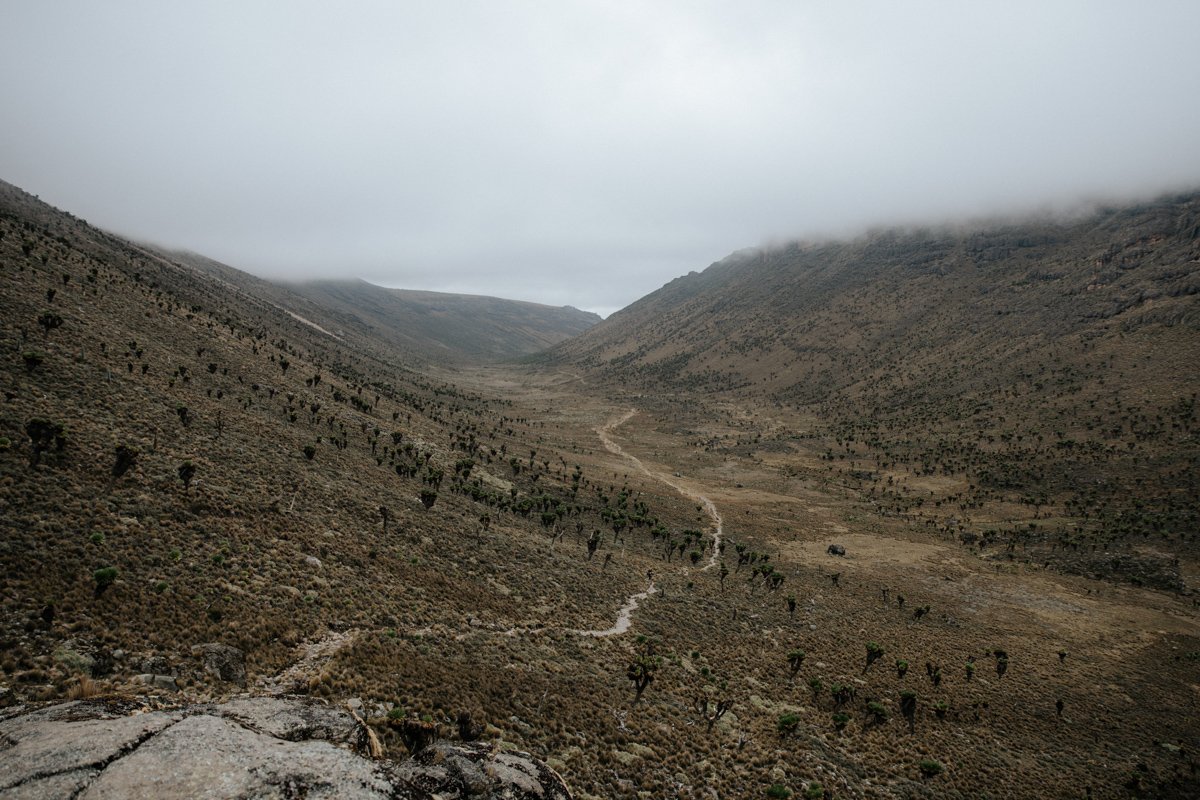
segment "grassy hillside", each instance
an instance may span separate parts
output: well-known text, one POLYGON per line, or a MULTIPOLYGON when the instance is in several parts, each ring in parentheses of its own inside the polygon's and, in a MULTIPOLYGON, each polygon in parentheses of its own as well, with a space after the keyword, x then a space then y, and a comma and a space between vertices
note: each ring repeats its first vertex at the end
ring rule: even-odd
POLYGON ((1085 574, 1101 573, 1172 589, 1185 588, 1177 557, 1197 558, 1200 526, 1200 421, 1196 403, 1200 380, 1200 195, 1185 195, 1130 207, 1106 209, 1067 223, 1027 222, 957 229, 887 230, 842 243, 798 244, 737 255, 671 283, 552 352, 552 362, 590 370, 589 374, 658 395, 701 396, 763 410, 780 424, 757 431, 779 449, 820 453, 838 478, 871 498, 880 512, 914 517, 969 539, 1019 545, 1026 557, 1085 574), (1115 559, 1107 553, 1109 543, 1138 544, 1137 552, 1115 559))
MULTIPOLYGON (((542 372, 510 366, 438 371, 363 327, 336 329, 314 318, 320 307, 224 267, 199 268, 108 235, 5 185, 0 190, 0 706, 66 696, 156 694, 164 705, 245 692, 302 692, 357 709, 396 756, 428 735, 484 740, 533 752, 561 773, 581 800, 617 797, 924 797, 1195 797, 1200 629, 1193 597, 1045 569, 1021 541, 969 545, 919 515, 966 482, 903 460, 938 438, 942 417, 912 429, 887 466, 870 467, 864 439, 836 441, 837 407, 670 387, 627 363, 629 384, 564 367, 542 372), (243 654, 246 678, 209 669, 215 643, 243 654)), ((1109 562, 1174 547, 1191 533, 1170 531, 1098 552, 1109 562)))
POLYGON ((166 251, 163 256, 218 278, 233 287, 270 300, 280 308, 341 339, 347 346, 372 352, 382 347, 411 363, 470 363, 512 360, 543 350, 587 329, 600 321, 600 316, 570 307, 557 307, 491 297, 381 288, 360 280, 330 280, 299 283, 277 283, 261 280, 198 254, 166 251))
MULTIPOLYGON (((244 652, 250 687, 297 662, 297 648, 346 630, 369 632, 370 645, 390 654, 378 667, 332 672, 321 658, 299 671, 297 689, 339 697, 366 696, 379 715, 394 707, 453 718, 461 706, 492 726, 492 735, 519 736, 510 723, 512 686, 501 668, 510 639, 492 633, 514 627, 607 627, 626 596, 642 588, 644 568, 600 571, 609 543, 590 561, 585 539, 616 514, 634 514, 635 501, 610 480, 593 484, 594 462, 503 398, 485 397, 419 374, 381 341, 359 350, 253 292, 254 281, 211 275, 105 233, 6 185, 0 187, 0 537, 0 701, 11 702, 85 692, 89 675, 106 691, 144 690, 135 675, 158 670, 176 676, 185 694, 202 697, 238 689, 205 672, 193 647, 216 641, 244 652), (473 630, 481 641, 445 664, 421 640, 442 638, 473 630), (456 685, 430 686, 429 679, 452 668, 456 685), (574 544, 551 546, 569 533, 574 544)), ((637 526, 660 525, 654 510, 637 501, 637 526)), ((573 642, 565 655, 540 656, 563 664, 580 657, 573 642)))

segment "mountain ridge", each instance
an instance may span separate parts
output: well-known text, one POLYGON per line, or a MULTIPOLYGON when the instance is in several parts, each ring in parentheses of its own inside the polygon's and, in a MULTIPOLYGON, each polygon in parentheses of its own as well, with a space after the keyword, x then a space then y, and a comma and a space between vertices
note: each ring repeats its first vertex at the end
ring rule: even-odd
POLYGON ((600 321, 599 316, 569 306, 557 307, 531 302, 486 296, 399 289, 379 286, 360 279, 322 279, 298 282, 262 279, 194 252, 162 250, 158 251, 207 274, 213 274, 242 289, 266 298, 331 334, 351 335, 359 347, 377 347, 381 339, 388 342, 411 359, 424 362, 510 360, 526 356, 564 340, 600 321))
MULTIPOLYGON (((933 383, 888 361, 895 380, 873 395, 861 379, 873 364, 827 328, 810 352, 847 359, 808 404, 754 374, 772 342, 772 302, 811 307, 756 284, 723 299, 730 314, 747 295, 765 326, 761 343, 729 339, 751 382, 713 391, 725 378, 628 362, 603 370, 425 363, 363 325, 331 325, 314 302, 230 270, 213 274, 120 239, 0 186, 0 666, 0 719, 23 727, 21 706, 89 696, 123 716, 145 694, 151 706, 192 709, 243 694, 307 693, 321 705, 345 705, 369 752, 444 754, 433 738, 489 741, 478 752, 529 751, 585 800, 636 795, 975 797, 988 792, 1019 796, 1125 796, 1129 785, 1157 798, 1196 797, 1194 662, 1198 655, 1194 436, 1200 421, 1179 391, 1194 333, 1184 325, 1088 340, 1087 358, 1121 356, 1084 376, 1018 351, 1004 370, 1029 372, 1002 395, 981 395, 996 379, 945 357, 933 383), (1111 392, 1139 383, 1149 354, 1174 407, 1111 392)), ((2 785, 63 787, 95 772, 92 758, 9 775, 2 785)), ((673 287, 700 307, 730 267, 673 287)), ((286 775, 309 761, 266 775, 220 766, 227 777, 304 789, 286 775)), ((222 753, 249 736, 216 720, 205 723, 222 753)), ((730 319, 698 316, 720 338, 730 319)), ((19 749, 34 744, 9 727, 19 749)))
MULTIPOLYGON (((790 420, 822 444, 827 460, 846 460, 849 484, 895 512, 915 514, 949 532, 968 528, 975 537, 1028 518, 1049 564, 1064 557, 1056 541, 1080 528, 1116 541, 1132 530, 1177 532, 1156 576, 1140 573, 1126 577, 1176 587, 1183 585, 1170 558, 1198 547, 1185 532, 1200 527, 1200 446, 1196 410, 1200 376, 1200 193, 1192 192, 1062 221, 1007 223, 988 228, 889 229, 842 241, 788 245, 735 255, 674 281, 543 355, 542 362, 583 372, 602 386, 634 388, 649 396, 707 399, 790 420), (894 491, 884 480, 899 469, 942 475, 957 488, 938 487, 927 497, 935 512, 894 491)), ((1063 568, 1108 572, 1090 561, 1063 568)))

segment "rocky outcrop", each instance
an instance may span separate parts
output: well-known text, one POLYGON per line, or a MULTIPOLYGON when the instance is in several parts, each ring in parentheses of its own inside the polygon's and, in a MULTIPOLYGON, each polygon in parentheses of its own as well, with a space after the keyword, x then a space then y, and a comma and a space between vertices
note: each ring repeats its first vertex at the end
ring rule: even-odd
POLYGON ((394 798, 400 800, 490 800, 571 800, 570 792, 554 770, 525 754, 500 751, 488 744, 439 742, 403 762, 369 759, 355 752, 366 749, 367 730, 351 713, 311 700, 271 697, 243 697, 221 704, 195 705, 172 709, 151 709, 134 700, 88 700, 44 706, 8 708, 0 718, 0 798, 216 798, 394 798))
POLYGON ((242 651, 228 645, 217 643, 206 643, 192 648, 193 655, 200 656, 207 672, 223 681, 233 683, 244 687, 246 682, 245 658, 242 651))

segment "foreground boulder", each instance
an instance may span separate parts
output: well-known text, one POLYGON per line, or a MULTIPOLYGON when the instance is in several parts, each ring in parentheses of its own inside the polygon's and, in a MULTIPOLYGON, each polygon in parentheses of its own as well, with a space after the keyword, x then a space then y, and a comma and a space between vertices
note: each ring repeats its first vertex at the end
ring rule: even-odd
POLYGON ((570 792, 556 772, 526 754, 499 751, 487 744, 438 742, 407 761, 371 760, 353 751, 367 748, 368 731, 349 713, 311 700, 262 697, 152 711, 131 700, 88 700, 38 707, 7 708, 0 717, 0 798, 234 798, 397 798, 401 800, 490 800, 571 800, 570 792))
POLYGON ((245 656, 242 651, 228 645, 217 643, 208 643, 193 647, 191 651, 202 659, 207 672, 223 681, 233 683, 243 687, 246 683, 245 656))

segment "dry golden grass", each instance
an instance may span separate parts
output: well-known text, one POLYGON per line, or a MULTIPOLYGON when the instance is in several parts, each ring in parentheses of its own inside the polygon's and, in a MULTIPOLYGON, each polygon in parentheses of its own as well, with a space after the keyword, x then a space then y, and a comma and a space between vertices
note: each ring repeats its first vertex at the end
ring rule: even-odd
MULTIPOLYGON (((836 443, 844 421, 748 401, 601 394, 587 378, 516 367, 416 373, 380 346, 351 348, 257 298, 128 245, 7 192, 0 221, 0 362, 5 400, 0 409, 0 614, 0 682, 11 701, 61 697, 85 687, 68 665, 89 657, 94 681, 122 685, 160 658, 192 699, 240 690, 211 677, 191 653, 192 645, 221 641, 245 651, 250 690, 294 665, 306 690, 339 702, 356 697, 390 753, 404 749, 387 715, 425 715, 448 736, 460 710, 485 725, 485 737, 539 754, 564 775, 581 797, 761 796, 775 782, 797 791, 816 780, 839 797, 1021 797, 1127 797, 1132 770, 1149 796, 1184 797, 1195 787, 1200 632, 1191 598, 1050 569, 1016 545, 964 546, 928 506, 963 490, 956 476, 918 475, 909 461, 876 470, 862 441, 836 443), (712 537, 704 507, 660 480, 663 475, 712 500, 724 518, 727 569, 702 572, 664 546, 691 528, 712 537), (608 627, 627 597, 645 589, 649 570, 659 591, 640 604, 627 635, 592 639, 571 630, 608 627), (26 425, 38 417, 65 425, 64 449, 51 446, 34 466, 26 425), (633 407, 640 411, 611 434, 650 474, 605 449, 595 430, 633 407), (662 661, 637 705, 627 668, 647 653, 662 661), (734 702, 710 733, 694 706, 697 695, 734 702), (833 683, 856 688, 844 730, 835 730, 833 683), (116 447, 138 449, 137 466, 113 479, 116 447), (918 692, 912 732, 900 714, 903 690, 918 692), (49 307, 65 321, 45 334, 36 319, 49 307), (866 669, 866 642, 877 642, 886 653, 866 669), (797 647, 807 654, 793 678, 786 655, 797 647), (881 702, 890 719, 873 724, 865 708, 881 702), (779 717, 798 716, 795 732, 781 739, 779 717), (944 764, 943 774, 922 777, 924 758, 944 764), (784 578, 774 591, 761 573, 766 564, 784 578), (323 651, 313 645, 349 631, 339 646, 323 651), (824 553, 832 541, 847 544, 844 560, 824 553), (30 370, 21 354, 33 347, 44 357, 30 370), (178 473, 185 460, 197 468, 186 488, 178 473), (437 498, 425 509, 418 492, 437 485, 437 498), (586 542, 596 530, 602 543, 589 561, 586 542), (943 670, 937 687, 926 674, 927 661, 943 670), (879 470, 882 487, 852 473, 879 470), (996 650, 1008 654, 1008 669, 998 675, 996 650), (118 570, 101 589, 98 569, 118 570), (916 507, 916 485, 934 498, 916 507), (470 457, 471 478, 455 480, 470 457)), ((1066 519, 1058 508, 1042 508, 1037 523, 1066 519)), ((1007 505, 989 497, 986 513, 1002 517, 1007 505)))

